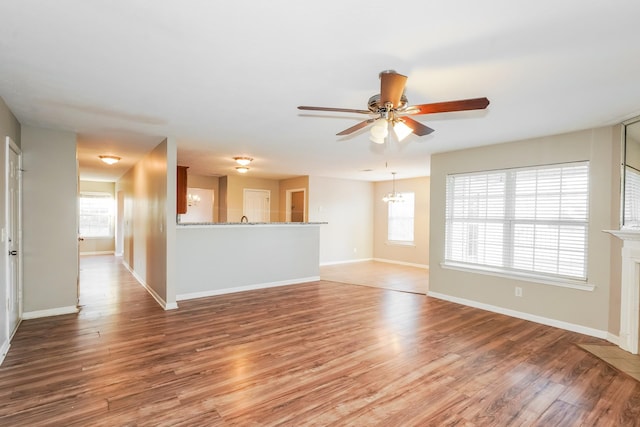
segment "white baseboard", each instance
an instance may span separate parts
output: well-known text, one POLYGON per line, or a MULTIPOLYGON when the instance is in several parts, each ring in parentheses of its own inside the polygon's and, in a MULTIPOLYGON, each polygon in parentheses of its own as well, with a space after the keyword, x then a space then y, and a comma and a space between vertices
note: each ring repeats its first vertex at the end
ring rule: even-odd
POLYGON ((32 311, 28 312, 23 312, 22 319, 25 320, 46 317, 78 313, 79 310, 77 306, 68 306, 64 307, 60 307, 51 309, 32 311))
POLYGON ((114 251, 88 251, 84 252, 82 252, 78 253, 82 256, 87 255, 113 255, 114 253, 114 251))
POLYGON ((175 297, 179 301, 213 296, 239 292, 269 288, 273 287, 284 286, 309 282, 319 281, 321 277, 317 276, 302 278, 281 281, 242 286, 220 289, 210 290, 191 293, 179 294, 175 297))
POLYGON ((322 266, 326 266, 335 265, 346 264, 363 262, 367 261, 371 261, 374 259, 372 258, 365 258, 361 259, 357 259, 340 261, 321 263, 318 265, 322 266))
POLYGON ((149 293, 160 306, 165 310, 170 310, 177 309, 178 307, 176 302, 171 303, 167 303, 164 299, 139 276, 124 260, 122 263, 125 267, 145 290, 149 293))
POLYGON ((522 312, 466 299, 430 291, 428 291, 427 296, 448 301, 505 315, 546 325, 599 338, 608 340, 609 336, 608 332, 571 323, 522 312))
POLYGON ((607 341, 619 346, 620 344, 620 337, 611 333, 608 332, 607 335, 607 341))
POLYGON ((8 339, 4 341, 0 347, 0 364, 1 366, 8 352, 10 347, 10 343, 8 339))
POLYGON ((429 269, 429 265, 412 263, 405 262, 393 260, 386 259, 374 258, 374 261, 401 265, 415 267, 425 269, 429 269))

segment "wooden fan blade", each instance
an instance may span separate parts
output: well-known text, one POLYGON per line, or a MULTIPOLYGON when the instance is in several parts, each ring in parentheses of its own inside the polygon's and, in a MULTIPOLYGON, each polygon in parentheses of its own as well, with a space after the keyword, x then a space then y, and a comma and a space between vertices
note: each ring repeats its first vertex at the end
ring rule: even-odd
POLYGON ((358 130, 363 128, 369 124, 375 121, 375 119, 368 119, 340 132, 336 134, 341 136, 350 134, 358 130))
POLYGON ((342 108, 323 107, 305 106, 298 106, 297 108, 301 110, 321 111, 340 112, 354 113, 363 114, 371 114, 371 111, 367 110, 350 109, 342 108))
POLYGON ((381 106, 384 106, 386 102, 390 102, 393 104, 393 108, 397 108, 400 104, 400 102, 405 86, 407 78, 406 76, 392 72, 380 72, 381 85, 380 100, 381 106))
POLYGON ((402 119, 407 126, 412 129, 413 133, 419 136, 425 136, 435 131, 431 128, 409 117, 403 117, 402 119))
POLYGON ((426 114, 448 112, 483 109, 486 108, 490 103, 486 96, 482 98, 477 98, 461 100, 442 102, 418 105, 412 106, 408 108, 407 114, 413 114, 415 115, 426 114))

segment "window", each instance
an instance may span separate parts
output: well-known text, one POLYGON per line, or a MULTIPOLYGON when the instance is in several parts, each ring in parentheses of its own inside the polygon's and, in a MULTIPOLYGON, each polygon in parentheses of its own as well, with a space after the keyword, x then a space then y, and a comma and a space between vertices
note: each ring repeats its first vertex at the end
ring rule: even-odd
POLYGON ((392 242, 409 243, 414 243, 414 202, 415 196, 413 192, 407 192, 405 193, 400 193, 402 198, 402 202, 388 202, 388 241, 392 242))
POLYGON ((574 163, 451 175, 447 177, 446 199, 445 263, 461 264, 466 267, 547 277, 586 281, 589 179, 588 162, 574 163))
POLYGON ((624 199, 624 222, 625 226, 629 226, 637 228, 640 224, 640 218, 639 214, 640 210, 640 172, 634 168, 627 165, 625 166, 624 199))
POLYGON ((113 232, 114 200, 111 194, 107 193, 97 193, 81 192, 79 199, 79 232, 82 237, 113 237, 113 232))

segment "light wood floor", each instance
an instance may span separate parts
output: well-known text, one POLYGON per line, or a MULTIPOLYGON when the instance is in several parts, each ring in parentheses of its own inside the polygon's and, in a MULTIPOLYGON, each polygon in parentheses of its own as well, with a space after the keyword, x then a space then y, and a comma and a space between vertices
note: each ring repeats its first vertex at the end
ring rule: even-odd
POLYGON ((113 257, 90 257, 81 259, 82 313, 24 321, 0 370, 0 425, 5 426, 507 426, 640 426, 640 384, 578 347, 575 343, 602 344, 601 340, 411 293, 326 281, 259 290, 181 302, 178 310, 164 312, 113 257))
POLYGON ((428 290, 428 269, 421 268, 390 263, 371 261, 358 262, 321 266, 320 271, 320 276, 322 280, 326 280, 345 283, 369 286, 406 292, 426 294, 428 290))

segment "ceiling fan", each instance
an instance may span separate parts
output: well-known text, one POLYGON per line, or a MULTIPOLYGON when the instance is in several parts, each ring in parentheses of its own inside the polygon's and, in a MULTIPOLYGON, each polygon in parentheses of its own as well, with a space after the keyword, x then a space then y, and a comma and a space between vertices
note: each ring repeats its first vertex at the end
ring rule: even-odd
POLYGON ((422 136, 432 133, 433 129, 408 116, 470 110, 485 109, 489 104, 487 97, 414 105, 410 106, 404 92, 407 77, 392 70, 384 70, 379 75, 381 82, 380 94, 373 95, 368 102, 368 110, 340 108, 305 106, 297 106, 301 110, 324 111, 354 113, 371 115, 372 117, 338 133, 339 136, 348 135, 361 129, 373 123, 370 139, 376 143, 383 144, 388 133, 388 127, 391 126, 400 142, 411 133, 422 136))

